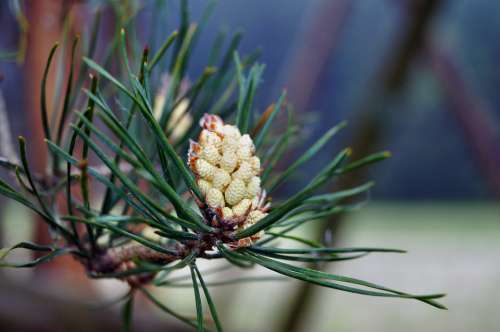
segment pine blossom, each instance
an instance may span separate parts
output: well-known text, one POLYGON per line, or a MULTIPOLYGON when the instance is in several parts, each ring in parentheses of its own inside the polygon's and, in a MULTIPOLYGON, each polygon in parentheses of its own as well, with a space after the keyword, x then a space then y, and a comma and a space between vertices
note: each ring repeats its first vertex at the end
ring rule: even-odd
MULTIPOLYGON (((235 229, 244 229, 254 224, 266 216, 266 209, 263 205, 265 200, 265 193, 262 189, 260 175, 261 171, 260 160, 255 154, 255 148, 252 138, 247 134, 242 135, 236 126, 225 124, 221 118, 215 115, 205 114, 200 123, 202 129, 197 142, 191 141, 188 164, 196 177, 197 183, 209 209, 217 216, 222 224, 231 226, 235 229)), ((259 233, 249 238, 243 239, 238 242, 237 246, 246 246, 260 238, 263 234, 259 233)))

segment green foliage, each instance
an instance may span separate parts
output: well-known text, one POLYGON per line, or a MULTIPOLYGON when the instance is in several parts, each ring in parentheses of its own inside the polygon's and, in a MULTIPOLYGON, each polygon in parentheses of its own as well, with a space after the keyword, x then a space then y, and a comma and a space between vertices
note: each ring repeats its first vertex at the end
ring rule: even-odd
MULTIPOLYGON (((0 194, 17 201, 39 214, 51 228, 54 241, 50 247, 24 242, 0 252, 0 267, 32 267, 64 254, 76 255, 84 262, 91 278, 125 278, 134 290, 139 290, 159 309, 202 331, 207 330, 202 305, 204 295, 216 330, 222 332, 222 325, 208 287, 239 282, 276 280, 276 276, 257 278, 242 278, 206 283, 196 264, 196 258, 225 260, 240 269, 260 265, 283 276, 334 289, 363 295, 414 299, 442 309, 443 305, 435 301, 443 294, 415 295, 401 292, 357 279, 327 273, 302 267, 300 262, 329 262, 361 258, 372 253, 401 253, 405 251, 382 248, 329 248, 318 242, 289 234, 295 229, 307 223, 359 207, 359 199, 374 185, 370 182, 338 192, 318 193, 343 174, 389 157, 389 153, 383 152, 352 161, 350 148, 340 151, 301 189, 291 196, 272 205, 267 216, 244 230, 217 228, 205 217, 203 197, 186 162, 187 141, 199 132, 198 121, 207 109, 233 120, 243 133, 252 133, 263 165, 262 181, 270 193, 287 181, 320 151, 346 123, 341 123, 332 128, 281 173, 274 167, 289 149, 289 143, 299 133, 289 110, 285 130, 277 133, 274 129, 282 109, 286 109, 286 91, 256 125, 251 121, 256 118, 254 100, 265 66, 255 63, 258 52, 241 58, 237 52, 242 33, 235 33, 223 53, 225 32, 216 37, 205 68, 189 89, 182 89, 187 77, 189 60, 214 4, 209 4, 199 26, 190 23, 187 1, 181 1, 181 27, 168 35, 160 45, 153 45, 154 54, 149 62, 149 49, 145 48, 139 57, 134 50, 139 41, 130 39, 127 29, 117 29, 115 39, 104 52, 105 59, 93 59, 100 22, 99 16, 92 27, 90 42, 82 44, 83 65, 75 68, 78 37, 73 40, 68 84, 61 105, 56 128, 51 128, 47 114, 47 77, 57 46, 51 49, 41 84, 41 120, 50 157, 48 171, 40 175, 30 172, 24 137, 19 139, 20 165, 0 157, 0 165, 16 177, 20 190, 0 179, 0 194), (149 283, 157 287, 192 287, 196 305, 196 321, 179 315, 158 300, 142 284, 149 283), (127 261, 135 267, 121 272, 113 265, 102 267, 102 261, 113 262, 113 251, 131 247, 136 253, 127 261), (27 263, 7 262, 8 253, 17 248, 46 252, 46 255, 27 263), (187 111, 180 116, 191 122, 178 137, 172 135, 182 121, 170 122, 183 101, 187 101, 187 111), (180 283, 168 273, 189 267, 191 284, 180 283), (237 247, 234 243, 263 231, 264 237, 247 247, 237 247), (279 238, 296 241, 297 247, 283 248, 271 244, 279 238), (136 230, 138 225, 152 229, 159 238, 151 238, 136 230), (109 65, 109 57, 118 53, 122 64, 119 69, 109 65), (56 197, 64 197, 68 212, 63 216, 56 197), (82 76, 88 72, 93 73, 86 88, 82 76), (105 194, 101 202, 94 201, 97 193, 105 194), (147 281, 138 284, 137 279, 145 276, 147 281), (164 101, 159 107, 158 98, 164 101)), ((124 330, 131 330, 133 291, 127 295, 123 311, 124 330)), ((133 27, 134 16, 121 20, 133 27)))
POLYGON ((126 302, 123 307, 122 313, 123 327, 123 331, 126 332, 131 332, 132 330, 132 316, 133 312, 134 298, 133 293, 131 293, 126 301, 126 302))

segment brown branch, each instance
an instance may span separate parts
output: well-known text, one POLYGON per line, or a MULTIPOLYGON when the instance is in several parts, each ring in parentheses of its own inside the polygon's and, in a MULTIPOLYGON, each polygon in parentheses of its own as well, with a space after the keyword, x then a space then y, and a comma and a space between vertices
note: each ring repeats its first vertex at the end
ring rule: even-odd
POLYGON ((100 273, 113 272, 120 268, 121 265, 138 260, 146 261, 152 263, 164 265, 180 258, 180 255, 174 255, 162 253, 136 243, 132 243, 117 247, 110 248, 103 254, 99 256, 94 260, 90 264, 93 271, 100 273))
MULTIPOLYGON (((40 83, 42 79, 47 57, 51 47, 62 35, 62 28, 61 19, 64 15, 62 0, 49 0, 43 1, 26 2, 26 14, 30 23, 28 35, 28 41, 24 71, 26 77, 23 92, 26 97, 25 110, 29 142, 33 142, 28 147, 30 152, 29 157, 33 172, 42 174, 46 174, 47 162, 47 148, 43 142, 44 135, 41 123, 40 108, 41 90, 40 83)), ((35 231, 32 239, 38 243, 46 244, 51 242, 47 225, 36 215, 35 231)), ((40 265, 35 268, 35 273, 42 273, 48 269, 67 268, 71 270, 77 264, 72 260, 63 258, 50 265, 40 265)), ((55 66, 52 66, 47 83, 48 109, 50 117, 57 105, 52 105, 52 97, 56 91, 55 83, 55 66)))
MULTIPOLYGON (((182 258, 186 256, 185 251, 179 246, 178 254, 168 254, 159 252, 152 249, 136 243, 132 243, 108 249, 102 254, 85 260, 79 259, 86 267, 89 273, 101 274, 125 272, 137 268, 136 261, 138 260, 160 265, 165 265, 182 258)), ((154 277, 156 273, 141 273, 128 276, 122 279, 127 282, 132 287, 137 287, 149 283, 154 277)))

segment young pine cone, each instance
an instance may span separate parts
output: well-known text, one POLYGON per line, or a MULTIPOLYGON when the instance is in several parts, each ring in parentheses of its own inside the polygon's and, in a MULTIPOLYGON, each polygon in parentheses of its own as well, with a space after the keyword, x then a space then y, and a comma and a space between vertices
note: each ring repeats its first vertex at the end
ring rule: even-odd
MULTIPOLYGON (((188 162, 190 168, 196 176, 197 183, 205 199, 207 207, 216 218, 215 222, 236 229, 241 229, 251 226, 266 216, 266 208, 263 204, 265 200, 265 191, 261 190, 260 167, 260 160, 255 154, 255 147, 251 138, 248 134, 242 135, 237 127, 225 124, 221 118, 216 115, 205 114, 200 121, 200 125, 203 129, 199 136, 198 142, 191 141, 188 162)), ((238 246, 248 245, 260 238, 263 234, 256 234, 248 238, 239 241, 238 246)))

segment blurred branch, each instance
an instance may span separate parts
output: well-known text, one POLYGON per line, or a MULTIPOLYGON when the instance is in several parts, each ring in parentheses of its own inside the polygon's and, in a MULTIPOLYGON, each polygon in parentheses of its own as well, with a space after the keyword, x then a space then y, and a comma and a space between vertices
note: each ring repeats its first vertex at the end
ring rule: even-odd
POLYGON ((456 65, 448 54, 436 44, 431 41, 427 42, 426 52, 432 69, 441 83, 445 94, 450 104, 449 111, 453 114, 463 130, 465 138, 470 145, 475 155, 477 161, 495 194, 497 198, 500 198, 500 152, 499 137, 496 137, 492 119, 488 116, 491 114, 483 100, 472 92, 456 65))
MULTIPOLYGON (((31 143, 28 147, 30 163, 33 167, 33 171, 37 173, 44 173, 47 166, 47 148, 43 141, 44 135, 41 122, 40 111, 41 83, 46 62, 46 58, 52 46, 57 41, 63 42, 64 31, 63 23, 69 17, 71 9, 77 2, 76 0, 67 1, 59 0, 49 0, 45 1, 32 1, 26 2, 26 12, 30 27, 30 33, 27 48, 24 74, 27 79, 25 79, 24 92, 26 96, 25 112, 27 121, 26 128, 29 134, 28 138, 31 143)), ((59 93, 58 80, 65 87, 67 80, 66 75, 59 74, 54 67, 49 74, 47 85, 47 96, 54 96, 59 93)), ((41 273, 48 269, 56 269, 62 267, 68 267, 69 272, 73 266, 74 270, 79 265, 75 260, 63 258, 50 265, 39 265, 34 270, 41 273)), ((35 227, 34 241, 38 243, 51 243, 47 225, 38 218, 35 227)), ((60 55, 58 60, 63 68, 69 69, 68 52, 60 55)), ((57 103, 48 103, 48 114, 50 118, 57 108, 57 103)), ((81 31, 80 27, 72 25, 70 31, 81 31)), ((78 275, 79 281, 84 283, 87 279, 78 275)))
POLYGON ((16 151, 12 142, 12 136, 10 128, 10 124, 7 110, 5 101, 2 90, 0 90, 0 157, 3 157, 10 161, 17 163, 19 160, 16 151))
POLYGON ((348 0, 342 0, 338 1, 325 1, 316 9, 312 18, 306 22, 307 30, 303 33, 301 38, 297 44, 297 50, 293 56, 290 64, 284 67, 291 70, 287 78, 285 86, 287 87, 289 97, 295 109, 304 111, 308 105, 318 84, 325 67, 332 53, 351 10, 353 4, 348 0))
MULTIPOLYGON (((355 135, 352 140, 353 160, 368 154, 377 148, 382 136, 382 121, 387 121, 380 115, 384 114, 384 107, 388 97, 398 92, 405 83, 411 62, 419 53, 424 45, 424 38, 429 27, 431 20, 436 13, 439 6, 443 1, 433 0, 411 0, 406 6, 408 19, 399 43, 393 47, 394 51, 382 68, 374 82, 381 82, 375 86, 361 105, 360 110, 357 114, 359 121, 355 123, 352 131, 355 135)), ((288 317, 283 327, 283 331, 298 331, 302 328, 300 324, 306 314, 304 308, 311 307, 314 297, 314 286, 307 283, 302 283, 293 300, 288 317)), ((335 235, 338 231, 343 214, 338 214, 329 220, 322 222, 316 231, 315 237, 319 241, 325 233, 332 235, 332 241, 335 241, 335 235)), ((366 169, 361 169, 345 176, 338 183, 338 190, 347 189, 366 179, 366 169)), ((303 88, 304 91, 314 91, 314 86, 303 88)))
POLYGON ((19 35, 18 48, 16 52, 16 60, 18 64, 23 64, 25 59, 28 40, 29 24, 27 19, 24 13, 22 8, 21 1, 11 0, 9 4, 10 9, 18 24, 19 31, 19 35))

